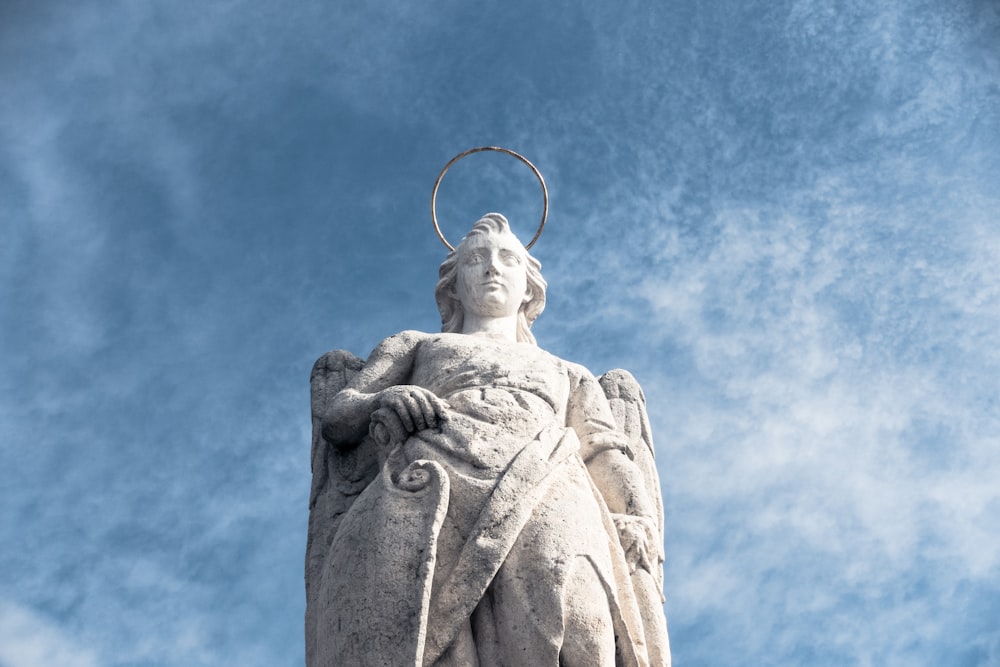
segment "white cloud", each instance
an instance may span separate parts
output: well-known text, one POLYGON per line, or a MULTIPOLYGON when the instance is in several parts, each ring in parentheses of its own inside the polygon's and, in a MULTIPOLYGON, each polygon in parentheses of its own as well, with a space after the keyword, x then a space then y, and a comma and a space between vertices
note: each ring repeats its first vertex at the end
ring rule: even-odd
MULTIPOLYGON (((541 167, 552 187, 552 219, 538 249, 553 289, 540 340, 554 352, 593 366, 623 365, 639 375, 649 399, 668 505, 668 597, 686 651, 702 651, 704 664, 730 664, 712 651, 743 650, 741 657, 798 655, 803 646, 830 650, 848 664, 892 665, 914 652, 913 637, 939 638, 941 608, 969 601, 965 588, 995 587, 1000 559, 1000 425, 995 403, 1000 365, 1000 286, 992 146, 997 58, 969 45, 970 27, 901 5, 883 8, 857 1, 834 11, 813 2, 760 10, 762 19, 738 25, 715 9, 676 8, 680 15, 610 13, 599 21, 595 47, 571 33, 557 35, 569 50, 548 62, 589 69, 564 99, 527 75, 522 92, 504 51, 485 48, 509 39, 496 31, 477 43, 478 23, 453 24, 446 8, 433 13, 387 6, 327 14, 319 2, 309 19, 239 1, 152 13, 152 4, 125 8, 114 23, 95 5, 51 25, 43 47, 86 44, 52 79, 17 76, 19 106, 0 108, 5 157, 25 191, 33 229, 13 241, 41 252, 13 269, 11 286, 29 277, 53 356, 66 355, 82 379, 74 389, 34 371, 20 401, 4 411, 19 441, 34 443, 40 417, 67 450, 86 454, 52 493, 74 498, 35 532, 47 549, 8 575, 26 596, 41 596, 69 551, 85 546, 94 565, 70 572, 62 590, 74 590, 72 627, 104 657, 175 664, 264 663, 302 643, 292 621, 265 605, 261 572, 281 558, 285 569, 304 534, 308 434, 304 366, 294 392, 257 372, 288 341, 275 335, 242 344, 280 317, 254 302, 254 318, 211 320, 191 298, 219 304, 244 297, 233 284, 207 282, 185 295, 164 284, 128 295, 127 333, 150 344, 90 367, 111 326, 87 301, 89 285, 106 286, 108 193, 91 190, 80 156, 62 154, 59 142, 82 130, 113 160, 138 160, 170 210, 171 243, 190 225, 214 225, 211 189, 220 186, 201 151, 220 150, 220 159, 256 154, 193 129, 204 110, 250 128, 265 128, 288 87, 301 84, 346 127, 303 128, 340 149, 353 130, 374 140, 354 153, 373 163, 322 155, 332 170, 381 169, 403 146, 439 168, 417 145, 439 131, 452 141, 509 123, 521 149, 541 167), (58 544, 79 497, 104 510, 79 525, 92 542, 58 544), (138 303, 148 298, 177 316, 150 321, 138 303), (455 44, 477 47, 463 58, 447 61, 455 44), (143 537, 136 514, 163 531, 143 537), (68 90, 82 106, 56 103, 68 90), (222 328, 255 328, 227 338, 222 328), (259 533, 279 523, 287 532, 259 533)), ((0 605, 0 663, 97 665, 72 632, 24 607, 0 605), (62 661, 62 646, 81 662, 62 661)), ((21 496, 8 512, 12 526, 38 501, 50 460, 25 447, 21 496)), ((380 262, 361 247, 339 258, 345 277, 333 290, 363 294, 369 287, 345 276, 380 262)), ((361 198, 404 225, 399 193, 378 181, 361 198)), ((360 340, 378 340, 376 302, 339 325, 360 340)), ((274 272, 275 289, 295 290, 295 269, 274 272)), ((300 310, 311 323, 336 306, 319 301, 300 310)), ((336 214, 352 221, 360 209, 345 197, 336 214)), ((297 568, 284 601, 302 593, 297 568)), ((183 258, 167 247, 164 260, 177 270, 183 258)), ((64 369, 45 353, 36 367, 64 369)), ((291 170, 301 156, 277 156, 291 170)))
POLYGON ((10 600, 0 600, 0 664, 4 667, 97 667, 100 663, 96 653, 82 645, 63 628, 39 614, 10 600))
POLYGON ((616 344, 631 351, 646 388, 667 498, 668 598, 673 619, 691 632, 728 637, 737 655, 765 650, 754 637, 766 636, 788 656, 804 644, 859 664, 893 664, 916 653, 912 641, 945 642, 941 604, 969 604, 966 582, 995 583, 1000 561, 1000 419, 994 405, 1000 392, 1000 275, 995 270, 1000 238, 989 212, 997 207, 977 182, 924 170, 914 157, 876 153, 866 162, 829 169, 809 187, 787 188, 780 203, 760 202, 755 207, 721 197, 698 231, 684 231, 672 191, 659 195, 653 178, 636 184, 636 190, 655 194, 646 200, 622 196, 572 228, 579 244, 559 249, 550 283, 597 282, 591 303, 561 334, 572 341, 575 331, 613 321, 627 337, 616 344), (800 625, 780 622, 793 613, 826 619, 830 633, 803 639, 800 625), (660 358, 665 349, 681 362, 660 358))

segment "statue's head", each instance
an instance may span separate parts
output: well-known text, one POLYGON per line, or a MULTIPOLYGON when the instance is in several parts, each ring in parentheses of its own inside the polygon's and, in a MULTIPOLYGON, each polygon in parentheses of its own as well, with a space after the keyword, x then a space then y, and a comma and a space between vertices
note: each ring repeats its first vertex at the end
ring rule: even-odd
POLYGON ((540 272, 540 263, 528 254, 524 247, 511 231, 507 220, 500 213, 489 213, 476 222, 468 233, 440 266, 435 295, 442 319, 442 331, 448 333, 462 332, 466 308, 496 309, 497 314, 504 314, 504 308, 517 306, 517 341, 536 344, 529 327, 544 309, 546 284, 540 272), (497 286, 494 291, 488 284, 480 290, 478 283, 468 284, 460 281, 460 268, 479 260, 480 250, 485 245, 497 250, 500 263, 498 270, 507 273, 507 277, 513 285, 524 285, 524 294, 508 295, 502 292, 508 286, 497 286), (506 297, 516 297, 519 302, 508 307, 506 297))

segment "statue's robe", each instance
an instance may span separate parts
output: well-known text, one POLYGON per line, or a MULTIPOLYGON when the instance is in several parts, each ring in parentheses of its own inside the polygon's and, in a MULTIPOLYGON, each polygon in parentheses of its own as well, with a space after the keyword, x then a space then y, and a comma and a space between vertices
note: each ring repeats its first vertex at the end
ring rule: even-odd
POLYGON ((615 632, 619 665, 648 665, 643 618, 610 514, 585 467, 588 459, 609 448, 628 450, 597 381, 583 368, 563 361, 531 345, 506 343, 456 334, 439 334, 419 342, 409 383, 426 388, 448 403, 448 419, 438 428, 419 431, 401 443, 389 443, 379 460, 380 472, 343 516, 325 558, 316 599, 315 639, 311 667, 342 665, 557 665, 575 604, 597 604, 605 610, 615 632))

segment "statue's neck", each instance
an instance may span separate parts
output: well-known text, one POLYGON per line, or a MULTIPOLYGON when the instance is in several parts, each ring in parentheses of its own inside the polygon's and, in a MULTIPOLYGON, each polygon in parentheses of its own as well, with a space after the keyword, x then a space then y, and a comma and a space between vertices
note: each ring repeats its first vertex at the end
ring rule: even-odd
POLYGON ((464 319, 462 333, 472 335, 478 335, 507 340, 511 342, 517 342, 517 316, 501 317, 482 317, 466 313, 464 319))

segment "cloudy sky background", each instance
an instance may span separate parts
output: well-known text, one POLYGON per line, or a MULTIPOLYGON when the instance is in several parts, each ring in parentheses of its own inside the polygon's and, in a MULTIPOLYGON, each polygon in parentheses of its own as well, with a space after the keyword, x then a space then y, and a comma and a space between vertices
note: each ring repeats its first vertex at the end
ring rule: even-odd
MULTIPOLYGON (((377 3, 156 0, 1 0, 0 5, 0 667, 302 665, 303 561, 309 483, 308 375, 314 358, 334 347, 365 355, 382 337, 406 328, 437 330, 432 288, 444 251, 430 225, 428 206, 433 179, 450 157, 471 146, 499 143, 536 162, 551 187, 551 220, 535 250, 550 286, 548 309, 534 327, 541 346, 599 373, 617 366, 632 370, 647 392, 665 498, 667 608, 676 665, 1000 665, 1000 4, 992 0, 623 2, 377 3)), ((500 209, 524 239, 533 234, 541 203, 531 173, 506 156, 476 154, 449 171, 438 203, 444 231, 455 242, 480 213, 500 209)))

